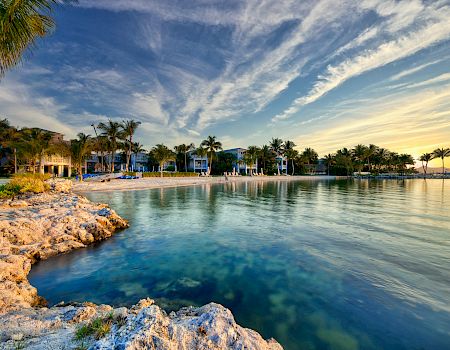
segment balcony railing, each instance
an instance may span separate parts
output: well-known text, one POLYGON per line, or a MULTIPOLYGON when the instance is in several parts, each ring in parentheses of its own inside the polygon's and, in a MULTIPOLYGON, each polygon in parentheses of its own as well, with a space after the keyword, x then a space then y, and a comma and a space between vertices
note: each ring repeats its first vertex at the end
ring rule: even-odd
POLYGON ((64 157, 56 155, 52 155, 50 156, 44 156, 43 159, 43 163, 46 164, 70 164, 70 157, 64 157))

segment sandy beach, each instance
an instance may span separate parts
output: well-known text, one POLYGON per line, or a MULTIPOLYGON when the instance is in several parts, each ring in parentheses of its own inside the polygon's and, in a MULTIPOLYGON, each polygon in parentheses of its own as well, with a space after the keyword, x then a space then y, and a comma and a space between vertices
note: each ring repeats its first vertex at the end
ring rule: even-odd
POLYGON ((280 181, 296 181, 300 180, 305 181, 330 180, 343 179, 347 177, 325 176, 256 176, 228 177, 227 179, 223 176, 216 177, 200 177, 158 178, 124 179, 116 179, 106 182, 90 181, 78 182, 74 184, 74 191, 79 192, 104 191, 145 190, 146 189, 183 186, 200 185, 211 183, 242 182, 280 181))

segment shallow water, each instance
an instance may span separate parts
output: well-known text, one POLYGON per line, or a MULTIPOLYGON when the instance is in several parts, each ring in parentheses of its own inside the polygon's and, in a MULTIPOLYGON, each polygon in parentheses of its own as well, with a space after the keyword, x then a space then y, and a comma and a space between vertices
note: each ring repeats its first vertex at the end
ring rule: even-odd
POLYGON ((184 305, 200 305, 214 300, 230 308, 241 325, 255 329, 265 337, 274 337, 287 349, 450 349, 450 181, 434 180, 379 181, 361 181, 259 182, 220 184, 126 192, 88 194, 91 200, 108 203, 130 221, 131 227, 100 244, 39 263, 31 270, 30 281, 49 302, 89 300, 98 303, 129 305, 149 295, 169 311, 184 305))

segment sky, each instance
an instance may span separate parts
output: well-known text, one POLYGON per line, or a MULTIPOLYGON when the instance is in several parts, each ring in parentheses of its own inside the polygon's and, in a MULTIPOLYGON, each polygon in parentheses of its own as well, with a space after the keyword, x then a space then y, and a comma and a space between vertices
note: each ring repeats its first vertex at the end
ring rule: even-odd
POLYGON ((312 146, 321 156, 342 147, 373 143, 398 152, 408 152, 417 157, 438 147, 450 147, 450 1, 390 0, 335 1, 259 0, 80 0, 75 4, 58 6, 53 12, 57 25, 51 35, 39 41, 32 53, 27 54, 23 63, 8 73, 0 82, 0 116, 8 118, 13 125, 40 127, 63 133, 72 139, 79 131, 94 134, 90 125, 110 118, 118 121, 131 118, 141 122, 136 139, 150 149, 152 145, 162 142, 170 146, 193 142, 198 145, 207 135, 215 135, 225 148, 267 144, 272 137, 293 140, 299 150, 312 146))

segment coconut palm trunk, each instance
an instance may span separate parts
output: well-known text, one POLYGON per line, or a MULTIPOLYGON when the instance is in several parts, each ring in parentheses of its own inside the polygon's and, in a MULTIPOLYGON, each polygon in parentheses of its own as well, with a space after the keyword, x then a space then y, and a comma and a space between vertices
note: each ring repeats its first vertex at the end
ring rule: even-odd
POLYGON ((17 174, 18 169, 17 168, 17 148, 14 148, 14 174, 17 174))
POLYGON ((132 135, 130 135, 129 144, 129 148, 127 154, 126 169, 127 173, 129 171, 130 161, 131 163, 132 146, 132 135))
POLYGON ((115 155, 116 151, 114 148, 111 153, 111 157, 110 170, 111 173, 114 173, 115 167, 115 155))

